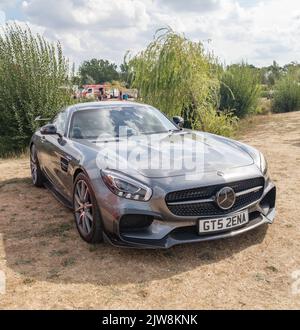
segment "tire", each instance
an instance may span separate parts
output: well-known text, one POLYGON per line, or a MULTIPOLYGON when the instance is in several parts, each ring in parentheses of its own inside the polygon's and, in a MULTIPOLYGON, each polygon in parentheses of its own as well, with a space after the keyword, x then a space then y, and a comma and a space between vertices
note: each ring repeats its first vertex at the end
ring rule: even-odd
POLYGON ((90 244, 94 244, 99 243, 103 241, 103 230, 102 221, 96 198, 88 178, 85 174, 81 173, 76 177, 73 188, 73 209, 74 217, 77 229, 81 238, 85 241, 90 244))
POLYGON ((43 187, 43 184, 45 180, 44 176, 40 168, 39 162, 37 156, 36 148, 35 145, 32 145, 30 149, 30 161, 31 175, 33 184, 37 187, 43 187))

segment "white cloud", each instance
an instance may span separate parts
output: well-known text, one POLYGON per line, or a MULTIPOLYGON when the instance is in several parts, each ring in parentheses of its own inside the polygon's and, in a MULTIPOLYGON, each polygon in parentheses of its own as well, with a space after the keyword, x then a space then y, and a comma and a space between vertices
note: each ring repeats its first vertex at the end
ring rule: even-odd
POLYGON ((45 25, 50 28, 61 29, 75 29, 75 30, 91 28, 92 29, 96 27, 104 29, 111 28, 127 28, 133 26, 138 27, 142 29, 146 28, 149 21, 149 15, 147 14, 144 2, 137 0, 125 0, 121 1, 117 0, 88 0, 84 1, 60 0, 54 0, 45 2, 44 0, 28 0, 23 6, 23 11, 26 15, 33 23, 45 25))
POLYGON ((220 6, 221 0, 191 0, 187 1, 179 0, 157 0, 157 1, 161 6, 165 6, 172 9, 181 11, 186 12, 192 11, 193 12, 205 12, 215 10, 219 8, 220 6))
MULTIPOLYGON (((244 59, 256 65, 268 65, 275 59, 282 64, 300 58, 300 45, 298 41, 300 36, 300 8, 298 0, 253 0, 250 7, 248 1, 228 0, 191 0, 187 1, 179 0, 96 0, 27 0, 22 2, 16 1, 1 0, 0 9, 5 10, 10 4, 10 14, 13 8, 11 3, 15 4, 14 8, 33 29, 40 31, 51 40, 59 39, 64 46, 66 54, 77 63, 87 58, 96 57, 107 58, 117 62, 121 61, 126 50, 130 49, 134 51, 141 50, 151 39, 156 29, 160 27, 170 26, 175 30, 184 33, 194 40, 202 40, 208 48, 214 50, 215 54, 228 63, 244 59), (205 41, 209 39, 212 41, 208 46, 205 41), (240 3, 248 3, 247 8, 240 3)), ((2 22, 0 13, 0 24, 4 21, 2 13, 2 22)))
POLYGON ((88 0, 84 1, 78 0, 54 0, 46 2, 43 0, 27 0, 25 4, 23 3, 22 10, 27 20, 33 25, 45 27, 44 35, 51 40, 59 39, 65 48, 67 55, 73 59, 78 63, 84 59, 94 57, 104 57, 117 62, 121 61, 124 54, 127 49, 139 50, 140 36, 147 32, 151 23, 151 15, 147 12, 146 3, 151 4, 151 0, 142 1, 140 0, 111 0, 108 2, 105 0, 88 0))
POLYGON ((0 9, 5 9, 10 8, 16 5, 18 1, 19 0, 1 0, 0 5, 0 9))
POLYGON ((4 11, 0 10, 0 26, 4 24, 5 22, 5 20, 6 16, 4 11))

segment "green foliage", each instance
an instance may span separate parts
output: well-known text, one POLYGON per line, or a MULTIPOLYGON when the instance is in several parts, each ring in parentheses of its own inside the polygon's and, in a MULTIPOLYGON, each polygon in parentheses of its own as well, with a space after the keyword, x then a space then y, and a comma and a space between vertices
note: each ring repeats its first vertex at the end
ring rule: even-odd
POLYGON ((288 74, 277 82, 274 87, 275 91, 274 92, 274 96, 272 104, 272 112, 288 112, 292 111, 299 110, 300 106, 300 84, 295 78, 294 74, 288 74))
POLYGON ((58 111, 63 106, 70 102, 68 83, 68 63, 64 57, 59 43, 55 45, 47 42, 39 35, 34 36, 31 32, 29 28, 22 29, 15 24, 4 27, 0 37, 0 145, 0 155, 4 155, 9 152, 22 150, 29 140, 31 135, 36 128, 36 124, 33 119, 39 115, 47 117, 53 117, 58 111))
MULTIPOLYGON (((158 108, 170 117, 177 115, 184 117, 188 126, 192 128, 206 130, 213 127, 211 121, 221 118, 226 121, 222 114, 218 116, 215 110, 219 88, 219 83, 217 73, 218 67, 213 58, 205 54, 202 44, 193 42, 178 34, 169 29, 162 29, 157 32, 154 41, 150 43, 146 49, 131 59, 129 63, 130 72, 132 76, 132 87, 137 88, 141 100, 158 108)), ((218 131, 222 134, 222 130, 218 131)))
POLYGON ((154 41, 150 43, 146 50, 139 54, 130 61, 133 73, 133 86, 139 90, 140 96, 144 102, 152 104, 170 116, 177 115, 187 116, 187 119, 192 119, 194 113, 199 106, 207 105, 211 100, 213 91, 218 89, 218 81, 211 73, 209 60, 204 54, 203 48, 202 44, 191 42, 170 30, 163 30, 158 31, 163 33, 157 35, 154 41))
POLYGON ((84 61, 82 65, 80 66, 79 70, 79 74, 81 77, 81 82, 84 86, 84 84, 91 84, 109 82, 119 79, 119 74, 117 70, 117 65, 106 60, 101 59, 99 60, 94 58, 88 61, 84 61))
POLYGON ((273 64, 270 66, 261 68, 260 70, 261 82, 264 85, 266 85, 270 87, 274 86, 275 83, 281 78, 285 68, 280 67, 276 61, 273 61, 273 64))
POLYGON ((132 84, 132 74, 129 62, 129 54, 128 50, 125 54, 123 61, 123 62, 120 66, 120 79, 123 83, 124 82, 126 88, 131 88, 132 84))
POLYGON ((262 90, 260 94, 260 97, 263 98, 268 98, 268 99, 272 97, 272 95, 270 91, 266 90, 262 90))
POLYGON ((220 110, 230 109, 240 118, 244 117, 249 114, 256 112, 258 101, 261 91, 259 81, 259 76, 257 71, 251 67, 245 64, 238 64, 231 66, 225 70, 221 78, 220 99, 220 110))
POLYGON ((200 109, 200 117, 201 121, 200 125, 195 125, 203 128, 203 130, 212 133, 229 137, 233 135, 238 126, 238 118, 229 111, 220 112, 216 112, 212 106, 208 106, 204 111, 200 109))

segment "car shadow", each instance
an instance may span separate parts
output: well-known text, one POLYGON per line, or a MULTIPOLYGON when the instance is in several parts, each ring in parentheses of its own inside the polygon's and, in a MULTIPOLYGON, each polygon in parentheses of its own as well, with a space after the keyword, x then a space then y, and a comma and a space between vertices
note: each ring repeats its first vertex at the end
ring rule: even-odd
POLYGON ((264 240, 267 229, 267 225, 261 227, 237 237, 217 241, 178 246, 172 248, 168 250, 144 250, 122 249, 113 247, 108 244, 89 245, 82 241, 76 231, 72 212, 59 204, 49 191, 33 187, 28 180, 16 179, 4 184, 0 182, 0 199, 2 200, 0 230, 4 238, 4 255, 0 257, 6 259, 6 266, 30 281, 46 281, 58 283, 88 283, 96 285, 110 286, 116 284, 145 283, 161 279, 169 278, 206 265, 229 259, 234 255, 254 245, 261 244, 264 240))

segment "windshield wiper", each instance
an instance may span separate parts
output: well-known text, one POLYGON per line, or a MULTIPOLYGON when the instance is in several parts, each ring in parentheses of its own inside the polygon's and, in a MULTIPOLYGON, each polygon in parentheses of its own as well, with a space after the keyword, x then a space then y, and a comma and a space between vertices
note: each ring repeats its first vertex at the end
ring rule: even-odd
POLYGON ((181 131, 178 129, 173 129, 175 130, 161 131, 150 132, 142 133, 142 135, 160 134, 162 134, 173 133, 181 131))

